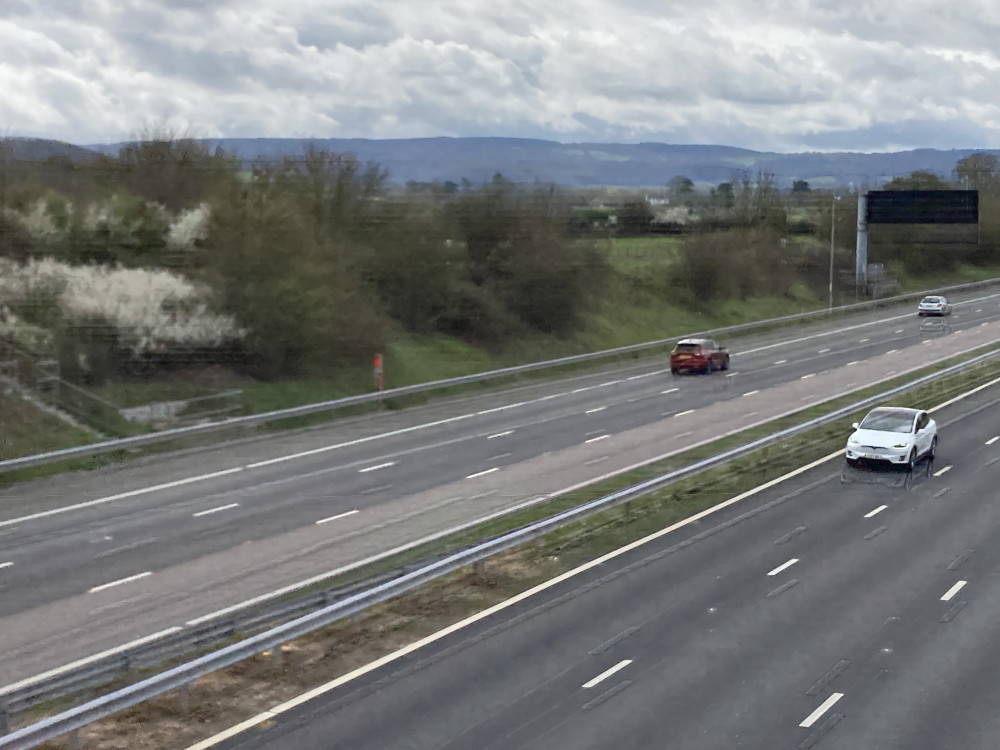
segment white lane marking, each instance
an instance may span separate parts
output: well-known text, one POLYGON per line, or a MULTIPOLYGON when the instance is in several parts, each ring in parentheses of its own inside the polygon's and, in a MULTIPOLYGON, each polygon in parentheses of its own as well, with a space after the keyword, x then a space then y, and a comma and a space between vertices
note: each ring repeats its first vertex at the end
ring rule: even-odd
POLYGON ((690 409, 685 411, 679 412, 674 415, 675 417, 679 417, 694 413, 695 411, 694 409, 690 409))
POLYGON ((119 580, 96 586, 88 590, 88 593, 95 593, 114 587, 125 584, 148 577, 152 575, 151 570, 143 573, 127 577, 119 580))
POLYGON ((508 436, 514 433, 514 430, 508 430, 503 432, 498 433, 488 436, 487 439, 491 440, 503 437, 508 436))
POLYGON ((387 484, 371 488, 366 489, 361 491, 361 495, 370 495, 385 491, 390 489, 394 486, 391 484, 387 484))
POLYGON ((787 360, 783 359, 774 362, 774 365, 779 365, 786 364, 787 362, 787 360))
POLYGON ((584 444, 589 444, 607 439, 610 435, 604 434, 599 436, 587 439, 584 444))
POLYGON ((651 375, 649 374, 641 374, 639 375, 631 376, 625 379, 628 381, 632 381, 648 377, 651 375))
POLYGON ((798 725, 803 728, 809 728, 825 713, 842 698, 844 697, 844 693, 834 693, 813 712, 798 725))
POLYGON ((870 339, 866 338, 864 338, 859 340, 859 343, 865 343, 870 341, 870 339))
POLYGON ((396 462, 391 461, 361 469, 358 469, 359 473, 367 473, 391 467, 396 465, 396 462))
POLYGON ((826 348, 818 350, 818 353, 821 354, 830 352, 832 350, 829 348, 826 348))
POLYGON ((799 558, 793 558, 775 568, 767 573, 768 576, 775 576, 787 569, 799 561, 799 558))
POLYGON ((359 513, 360 511, 356 509, 353 510, 337 514, 333 516, 322 519, 315 521, 316 525, 320 525, 354 515, 359 513))
POLYGON ((884 353, 886 354, 889 354, 896 353, 900 350, 897 349, 891 349, 884 353))
POLYGON ((894 331, 896 334, 903 333, 904 331, 904 329, 898 329, 894 331))
POLYGON ((191 514, 194 517, 200 517, 239 507, 239 503, 233 503, 225 505, 191 514))
POLYGON ((961 580, 956 583, 939 599, 946 602, 951 600, 960 590, 966 586, 968 582, 963 580, 961 580))
MULTIPOLYGON (((481 416, 516 408, 526 405, 529 402, 516 402, 514 403, 506 404, 500 407, 479 411, 474 414, 477 416, 481 416)), ((561 393, 556 395, 562 395, 561 393)))
POLYGON ((979 313, 983 312, 983 309, 981 308, 979 308, 975 310, 975 313, 979 313))
POLYGON ((582 685, 582 688, 587 689, 593 688, 601 682, 623 669, 633 662, 631 661, 633 660, 625 659, 582 685))
POLYGON ((675 387, 661 392, 662 395, 665 395, 676 392, 680 389, 675 387))
POLYGON ((598 407, 585 411, 585 414, 592 414, 597 413, 603 411, 608 407, 604 406, 601 406, 603 407, 598 407))
POLYGON ((952 404, 962 400, 981 391, 1000 383, 1000 376, 988 382, 950 399, 927 410, 930 413, 934 413, 952 404))
POLYGON ((752 390, 741 395, 744 397, 746 397, 754 395, 760 392, 758 391, 760 390, 752 390))
POLYGON ((816 373, 810 373, 805 375, 804 375, 799 379, 806 379, 810 378, 815 377, 816 373))
POLYGON ((236 473, 243 471, 243 467, 238 467, 152 486, 129 491, 106 497, 40 512, 17 518, 0 521, 0 528, 14 525, 33 520, 54 516, 73 511, 97 506, 111 502, 152 493, 158 491, 169 489, 236 473))
POLYGON ((883 511, 887 509, 888 505, 881 505, 863 516, 866 518, 871 518, 883 511))
POLYGON ((752 411, 754 412, 749 412, 743 415, 743 418, 749 418, 757 415, 760 412, 752 411))
POLYGON ((949 471, 953 468, 951 465, 948 465, 939 470, 934 472, 933 476, 938 477, 949 471))
POLYGON ((991 445, 995 443, 999 440, 1000 440, 1000 436, 995 436, 985 442, 986 445, 991 445))
POLYGON ((860 363, 860 361, 849 361, 846 366, 852 366, 860 363))
POLYGON ((12 562, 3 562, 5 563, 0 563, 0 569, 4 569, 12 567, 15 564, 12 562))
POLYGON ((512 457, 512 452, 505 452, 497 455, 490 458, 490 461, 500 460, 506 458, 512 457))
POLYGON ((174 626, 103 652, 97 653, 74 662, 25 679, 16 683, 0 688, 0 696, 15 692, 25 687, 74 670, 91 663, 102 660, 108 657, 163 638, 181 631, 183 628, 179 626, 174 626))
POLYGON ((736 372, 731 372, 726 375, 726 377, 730 377, 729 378, 737 376, 740 373, 736 372))
POLYGON ((472 479, 487 475, 495 472, 499 471, 499 468, 495 467, 489 469, 472 474, 465 477, 468 479, 472 479))

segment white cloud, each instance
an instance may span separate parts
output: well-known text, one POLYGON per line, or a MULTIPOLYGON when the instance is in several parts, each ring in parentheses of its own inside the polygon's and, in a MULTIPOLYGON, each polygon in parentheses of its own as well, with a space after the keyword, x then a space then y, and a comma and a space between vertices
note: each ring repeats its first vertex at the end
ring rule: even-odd
POLYGON ((7 132, 57 137, 79 143, 120 140, 162 122, 205 136, 409 137, 435 135, 520 135, 564 140, 665 140, 673 142, 716 142, 778 150, 837 147, 877 150, 889 146, 1000 147, 1000 90, 992 83, 1000 64, 1000 4, 987 0, 948 4, 927 0, 873 0, 863 5, 830 0, 706 0, 686 4, 647 0, 562 0, 556 4, 508 0, 223 0, 5 1, 0 32, 0 126, 7 132))

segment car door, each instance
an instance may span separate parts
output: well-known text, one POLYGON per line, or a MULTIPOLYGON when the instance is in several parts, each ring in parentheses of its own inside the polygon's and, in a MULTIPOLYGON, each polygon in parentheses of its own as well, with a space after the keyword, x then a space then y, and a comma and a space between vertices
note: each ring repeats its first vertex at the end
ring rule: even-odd
POLYGON ((929 426, 930 418, 926 412, 922 412, 918 415, 916 425, 917 429, 916 442, 918 453, 922 455, 926 453, 930 447, 931 438, 929 426))
POLYGON ((722 364, 721 354, 718 349, 716 342, 713 340, 706 341, 706 345, 712 365, 716 369, 720 369, 722 364))

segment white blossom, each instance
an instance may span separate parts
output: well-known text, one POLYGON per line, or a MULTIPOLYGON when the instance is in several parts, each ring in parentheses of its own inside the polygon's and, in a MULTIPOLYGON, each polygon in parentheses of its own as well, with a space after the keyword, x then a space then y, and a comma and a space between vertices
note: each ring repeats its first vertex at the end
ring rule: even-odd
POLYGON ((172 250, 187 250, 192 248, 196 242, 207 238, 211 210, 207 203, 203 203, 195 208, 181 212, 170 226, 167 233, 166 243, 168 248, 172 250))

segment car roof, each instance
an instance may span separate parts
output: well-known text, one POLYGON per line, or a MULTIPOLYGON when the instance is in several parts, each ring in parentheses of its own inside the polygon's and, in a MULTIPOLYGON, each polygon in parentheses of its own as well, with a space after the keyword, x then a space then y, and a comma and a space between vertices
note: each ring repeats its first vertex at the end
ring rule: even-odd
POLYGON ((879 414, 892 415, 902 417, 907 417, 911 418, 922 411, 918 409, 905 407, 878 407, 869 411, 869 414, 879 414))
POLYGON ((706 343, 710 339, 702 338, 685 338, 677 342, 678 345, 683 344, 701 344, 706 343))

